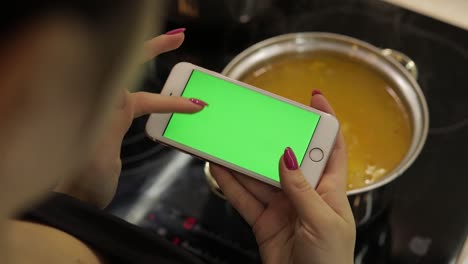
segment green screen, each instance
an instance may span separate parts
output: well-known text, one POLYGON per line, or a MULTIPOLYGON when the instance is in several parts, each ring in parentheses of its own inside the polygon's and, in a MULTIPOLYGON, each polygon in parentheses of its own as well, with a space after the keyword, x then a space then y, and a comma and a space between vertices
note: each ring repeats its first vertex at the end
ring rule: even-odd
POLYGON ((209 105, 196 114, 173 114, 163 136, 177 142, 246 169, 267 177, 275 181, 279 181, 278 165, 279 159, 287 146, 291 147, 295 153, 300 164, 305 156, 310 141, 320 118, 320 115, 270 97, 200 71, 194 69, 181 96, 188 98, 195 98, 205 101, 209 105))

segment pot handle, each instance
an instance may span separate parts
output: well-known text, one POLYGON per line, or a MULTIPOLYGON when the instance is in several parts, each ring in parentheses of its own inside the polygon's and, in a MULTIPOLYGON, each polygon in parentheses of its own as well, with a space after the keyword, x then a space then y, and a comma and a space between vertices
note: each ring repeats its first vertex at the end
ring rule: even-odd
POLYGON ((415 63, 410 57, 403 53, 395 50, 389 49, 384 49, 381 51, 384 56, 393 58, 395 60, 401 64, 414 78, 416 81, 418 78, 418 69, 415 63))

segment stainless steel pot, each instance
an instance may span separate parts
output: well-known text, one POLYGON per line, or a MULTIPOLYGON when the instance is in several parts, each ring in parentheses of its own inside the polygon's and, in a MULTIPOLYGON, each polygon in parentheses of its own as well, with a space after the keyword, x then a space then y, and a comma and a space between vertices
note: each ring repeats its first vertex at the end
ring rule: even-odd
POLYGON ((357 226, 361 226, 369 222, 383 211, 392 199, 391 182, 402 174, 414 161, 422 149, 428 133, 429 117, 427 104, 424 96, 416 80, 417 76, 417 69, 415 63, 404 54, 390 49, 380 49, 360 40, 338 34, 322 33, 294 33, 274 37, 255 44, 238 55, 226 66, 222 73, 227 76, 236 79, 241 78, 259 65, 280 56, 295 55, 299 53, 306 53, 324 51, 339 53, 353 58, 371 67, 385 76, 393 85, 394 91, 400 98, 404 104, 409 114, 412 127, 412 140, 408 152, 395 169, 389 172, 385 177, 374 183, 361 188, 350 190, 347 193, 355 218, 357 226))

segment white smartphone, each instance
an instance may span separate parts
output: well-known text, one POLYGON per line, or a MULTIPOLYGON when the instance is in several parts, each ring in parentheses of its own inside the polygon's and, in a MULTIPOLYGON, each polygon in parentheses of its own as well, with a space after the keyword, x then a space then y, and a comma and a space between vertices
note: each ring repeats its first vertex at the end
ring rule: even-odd
POLYGON ((309 183, 315 188, 326 165, 329 156, 333 148, 340 125, 334 116, 238 81, 189 63, 182 62, 174 66, 160 94, 200 99, 209 105, 196 114, 152 114, 146 125, 147 135, 154 140, 175 148, 213 163, 218 164, 272 185, 280 187, 278 163, 286 147, 291 147, 297 158, 298 163, 309 183))

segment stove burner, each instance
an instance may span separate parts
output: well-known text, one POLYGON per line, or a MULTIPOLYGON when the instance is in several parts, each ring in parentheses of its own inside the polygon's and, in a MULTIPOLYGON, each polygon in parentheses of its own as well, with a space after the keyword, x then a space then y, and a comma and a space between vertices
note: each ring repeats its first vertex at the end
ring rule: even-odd
MULTIPOLYGON (((122 161, 123 165, 127 166, 129 164, 138 162, 143 161, 154 156, 158 155, 164 148, 164 146, 160 145, 155 142, 155 146, 151 148, 148 148, 148 150, 133 155, 127 156, 122 158, 122 161)), ((142 142, 140 141, 145 141, 146 135, 147 134, 142 133, 134 136, 128 139, 129 140, 123 143, 125 143, 123 147, 128 147, 132 144, 138 144, 142 142)))
POLYGON ((159 155, 165 147, 153 141, 146 136, 145 131, 145 126, 147 117, 142 117, 144 118, 139 118, 134 121, 131 128, 126 135, 123 141, 122 146, 121 158, 122 160, 123 170, 138 167, 141 163, 146 161, 159 155))
POLYGON ((466 102, 468 102, 468 92, 466 84, 466 69, 468 69, 468 50, 452 40, 443 37, 408 25, 402 35, 402 42, 407 51, 418 66, 421 74, 418 81, 425 95, 428 102, 430 114, 430 134, 443 134, 450 133, 465 127, 468 125, 468 112, 466 112, 466 102))
POLYGON ((391 231, 389 223, 389 214, 391 209, 387 208, 381 215, 369 224, 359 227, 357 231, 357 236, 355 250, 355 256, 354 263, 359 264, 365 264, 369 263, 376 264, 384 264, 389 262, 389 258, 391 251, 392 242, 391 235, 391 231))
POLYGON ((161 157, 159 156, 167 150, 166 147, 151 140, 145 135, 145 126, 147 117, 140 117, 142 118, 135 119, 131 127, 123 139, 121 151, 122 169, 118 187, 118 193, 120 194, 117 199, 125 200, 128 199, 127 195, 131 195, 137 191, 144 183, 147 179, 153 176, 151 172, 156 164, 160 163, 161 157))

